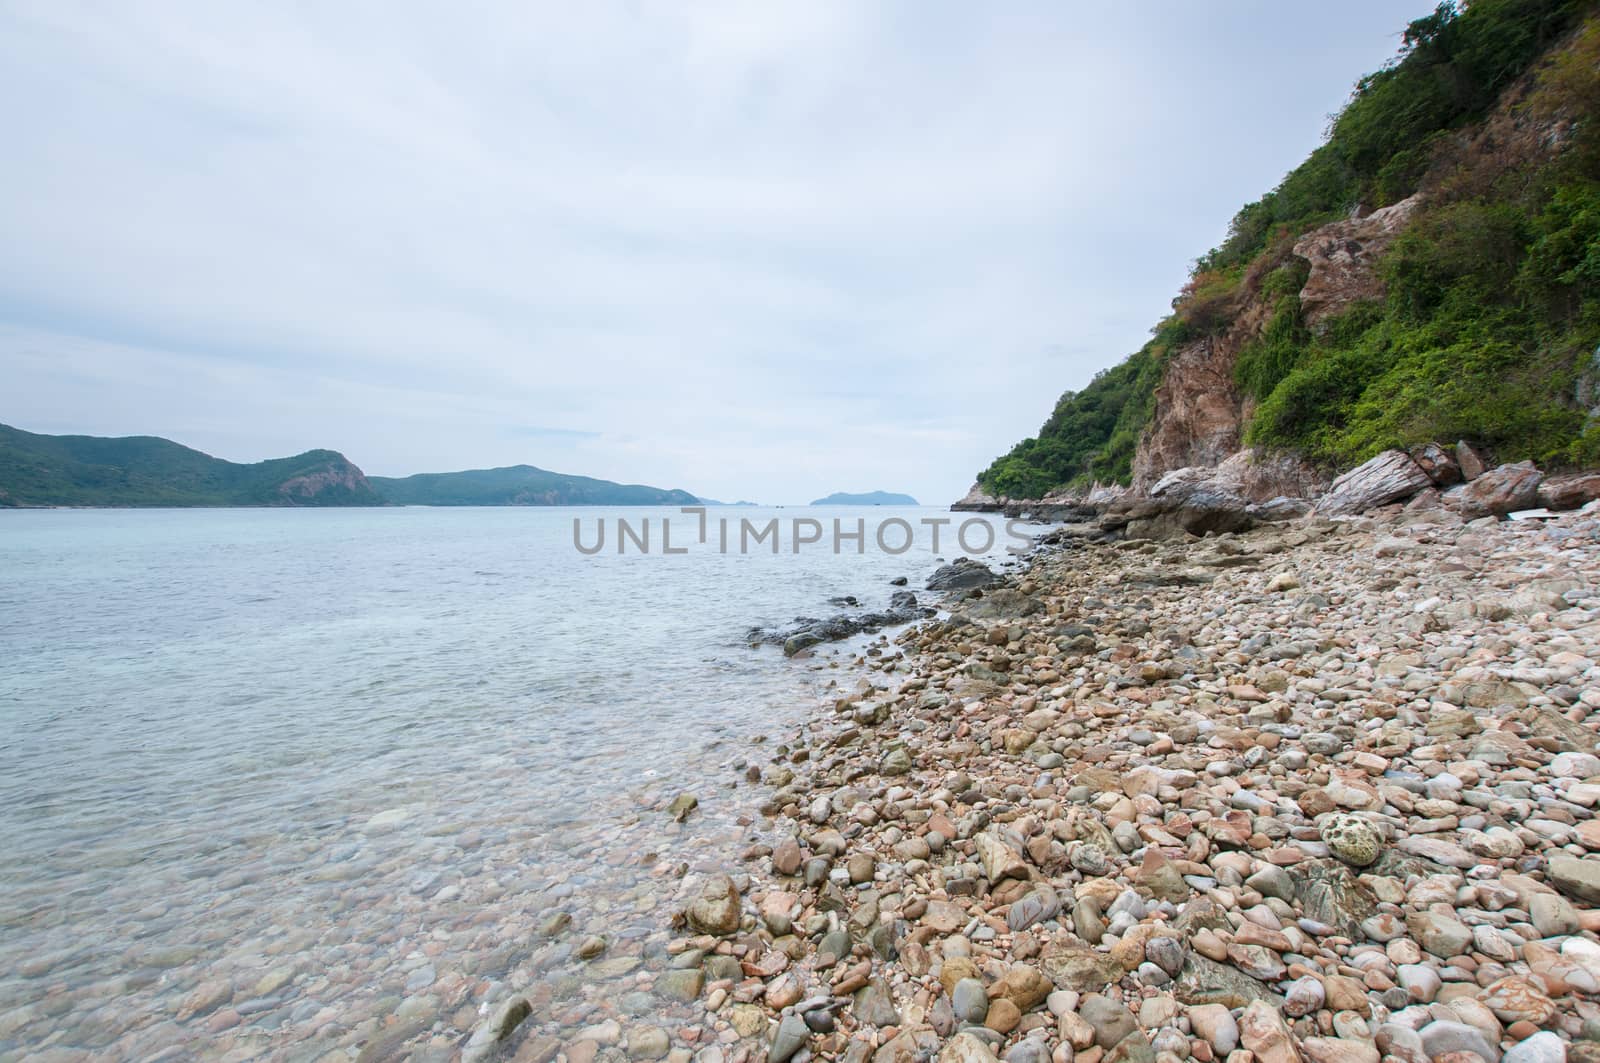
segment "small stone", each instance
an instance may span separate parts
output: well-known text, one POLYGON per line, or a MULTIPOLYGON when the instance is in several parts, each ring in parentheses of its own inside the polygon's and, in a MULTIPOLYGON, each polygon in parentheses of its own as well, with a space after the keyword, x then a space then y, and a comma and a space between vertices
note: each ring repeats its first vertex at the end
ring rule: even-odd
POLYGON ((1096 1044, 1105 1049, 1109 1049, 1138 1029, 1136 1017, 1121 1002, 1097 993, 1086 995, 1080 1002, 1078 1014, 1094 1031, 1096 1044))
POLYGON ((1423 1027, 1418 1031, 1423 1047, 1429 1058, 1435 1059, 1444 1054, 1454 1052, 1468 1052, 1476 1054, 1491 1063, 1500 1063, 1500 1052, 1498 1046, 1480 1030, 1466 1023, 1446 1020, 1436 1020, 1423 1027))
POLYGON ((989 1000, 982 982, 974 978, 965 978, 956 983, 954 991, 951 995, 954 1013, 961 1022, 973 1024, 983 1024, 989 1009, 989 1000))
POLYGON ((768 1054, 768 1063, 785 1063, 801 1049, 809 1039, 811 1031, 801 1016, 791 1012, 784 1015, 777 1025, 768 1054))
POLYGON ((1567 1055, 1567 1045, 1559 1035, 1550 1031, 1541 1031, 1516 1044, 1504 1054, 1502 1063, 1566 1063, 1567 1055))
POLYGON ((1239 1037, 1238 1026, 1229 1008, 1220 1004, 1203 1004, 1188 1007, 1187 1014, 1194 1032, 1210 1044, 1219 1056, 1225 1057, 1238 1047, 1239 1037))

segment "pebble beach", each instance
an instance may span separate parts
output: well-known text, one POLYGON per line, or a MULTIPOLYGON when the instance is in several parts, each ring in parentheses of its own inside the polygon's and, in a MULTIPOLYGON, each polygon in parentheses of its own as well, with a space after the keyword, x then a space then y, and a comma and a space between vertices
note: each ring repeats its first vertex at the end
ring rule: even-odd
POLYGON ((1600 1058, 1600 758, 1595 755, 1600 704, 1600 512, 1593 506, 1544 521, 1465 520, 1445 510, 1381 510, 1359 518, 1307 520, 1180 542, 1096 541, 1091 527, 1061 529, 1023 571, 984 591, 955 594, 945 617, 878 642, 842 670, 830 706, 751 759, 761 787, 736 860, 679 879, 674 926, 655 935, 667 970, 639 973, 636 990, 666 1002, 650 1020, 628 1014, 625 998, 591 998, 568 1009, 513 997, 480 1030, 467 1056, 545 1060, 798 1061, 1006 1063, 1381 1063, 1541 1063, 1600 1058))

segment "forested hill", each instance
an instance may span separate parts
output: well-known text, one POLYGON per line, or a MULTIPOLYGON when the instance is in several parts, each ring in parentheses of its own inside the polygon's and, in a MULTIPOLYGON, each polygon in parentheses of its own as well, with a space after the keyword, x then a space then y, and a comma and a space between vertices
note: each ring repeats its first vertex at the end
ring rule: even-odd
POLYGON ((334 450, 313 450, 296 456, 248 464, 229 462, 162 438, 142 436, 116 438, 69 435, 38 435, 0 424, 0 506, 298 506, 373 505, 383 503, 359 468, 334 450))
POLYGON ((1042 428, 978 475, 979 485, 991 495, 1027 498, 1097 482, 1147 485, 1175 467, 1214 465, 1246 447, 1327 469, 1350 466, 1386 449, 1436 440, 1466 440, 1505 462, 1529 458, 1556 467, 1600 463, 1600 54, 1600 5, 1594 0, 1476 0, 1468 6, 1445 5, 1405 28, 1399 55, 1382 69, 1361 79, 1320 146, 1273 190, 1238 211, 1222 244, 1199 258, 1183 291, 1146 346, 1061 399, 1042 428))

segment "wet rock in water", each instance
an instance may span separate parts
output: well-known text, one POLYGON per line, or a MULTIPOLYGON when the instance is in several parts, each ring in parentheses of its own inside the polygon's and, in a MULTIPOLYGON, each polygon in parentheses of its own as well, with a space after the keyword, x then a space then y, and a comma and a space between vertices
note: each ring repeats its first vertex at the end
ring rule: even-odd
POLYGON ((1320 835, 1332 855, 1353 867, 1364 868, 1377 861, 1381 848, 1381 841, 1376 830, 1366 821, 1349 813, 1332 813, 1323 820, 1319 827, 1320 835))
POLYGON ((664 1058, 670 1052, 670 1036, 666 1030, 657 1026, 636 1027, 628 1033, 626 1051, 629 1059, 651 1061, 664 1058))
POLYGON ((499 1004, 484 1022, 477 1027, 462 1052, 462 1063, 480 1063, 491 1058, 498 1051, 499 1047, 532 1012, 532 1004, 525 997, 513 997, 499 1004))
POLYGON ((982 563, 965 557, 959 557, 954 561, 938 568, 926 583, 926 589, 937 591, 985 589, 999 585, 1002 579, 982 563))
POLYGON ((738 930, 740 923, 740 895, 732 879, 724 874, 718 874, 710 877, 703 885, 699 894, 687 909, 686 915, 689 926, 698 932, 721 936, 731 935, 738 930))
POLYGON ((670 970, 657 977, 654 987, 656 994, 667 999, 687 1003, 699 998, 704 982, 704 972, 697 968, 689 970, 670 970))
POLYGON ((672 816, 674 820, 681 823, 687 818, 690 813, 698 807, 698 799, 694 794, 683 793, 676 796, 668 807, 668 811, 672 816))

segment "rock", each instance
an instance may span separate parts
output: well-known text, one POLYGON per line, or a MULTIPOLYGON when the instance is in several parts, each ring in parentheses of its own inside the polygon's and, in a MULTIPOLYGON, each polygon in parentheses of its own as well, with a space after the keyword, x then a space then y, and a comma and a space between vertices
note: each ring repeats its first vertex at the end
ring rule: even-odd
POLYGON ((1405 920, 1406 926, 1412 935, 1423 948, 1441 958, 1448 958, 1465 953, 1473 943, 1472 931, 1456 919, 1433 911, 1411 913, 1405 920))
POLYGON ((1548 874, 1550 882, 1560 891, 1579 900, 1593 904, 1600 903, 1600 860, 1574 858, 1565 854, 1557 853, 1550 856, 1548 862, 1548 874))
POLYGON ((1402 964, 1397 967, 1397 976, 1400 986, 1405 989, 1410 999, 1417 1003, 1431 1003, 1436 997, 1441 987, 1441 980, 1437 972, 1429 965, 1420 964, 1402 964))
POLYGON ((1332 855, 1353 867, 1364 868, 1375 862, 1381 850, 1381 840, 1376 831, 1367 821, 1349 813, 1331 813, 1323 820, 1319 827, 1320 835, 1332 855))
POLYGON ((687 970, 669 970, 658 976, 653 988, 656 994, 667 999, 687 1003, 698 999, 704 983, 704 973, 699 967, 687 970))
POLYGON ((1052 980, 1036 968, 1026 964, 1014 964, 993 988, 992 996, 1009 1000, 1025 1013, 1044 1001, 1054 987, 1052 980))
POLYGON ((697 932, 720 936, 732 935, 740 928, 740 898, 737 888, 730 877, 724 874, 712 875, 704 884, 699 894, 689 907, 686 914, 689 926, 697 932))
POLYGON ((182 1022, 193 1017, 202 1017, 209 1014, 233 999, 234 988, 231 982, 226 979, 212 979, 201 983, 184 997, 180 1003, 176 1015, 177 1021, 182 1022))
POLYGON ((1054 890, 1046 886, 1034 890, 1012 904, 1007 914, 1007 926, 1014 932, 1018 932, 1036 924, 1054 918, 1060 911, 1060 901, 1054 890))
POLYGON ((1020 853, 995 833, 990 831, 977 835, 974 840, 985 874, 993 886, 1008 878, 1019 878, 1025 880, 1028 876, 1027 867, 1020 853))
POLYGON ((1120 980, 1125 972, 1122 965, 1108 955, 1088 949, 1071 949, 1039 959, 1039 966, 1057 987, 1084 992, 1094 992, 1120 980))
POLYGON ((462 1051, 461 1063, 479 1063, 492 1057, 499 1047, 532 1012, 532 1005, 525 997, 511 997, 493 1009, 487 1019, 476 1028, 462 1051))
POLYGON ((1476 448, 1464 441, 1459 441, 1455 447, 1455 456, 1464 480, 1470 481, 1482 475, 1486 471, 1487 465, 1483 458, 1476 448))
POLYGON ((665 1029, 656 1026, 636 1027, 629 1031, 626 1048, 628 1059, 650 1061, 664 1058, 670 1050, 670 1037, 665 1029))
POLYGON ((1470 519, 1492 515, 1501 516, 1511 512, 1533 508, 1539 504, 1538 491, 1543 475, 1530 461, 1498 466, 1465 484, 1456 495, 1457 506, 1463 517, 1470 519))
POLYGON ((1553 510, 1563 510, 1576 509, 1600 497, 1600 470, 1551 477, 1540 484, 1537 492, 1539 504, 1553 510))
POLYGON ((1314 332, 1320 331, 1328 318, 1357 301, 1381 298, 1385 291, 1377 263, 1410 219, 1422 198, 1414 195, 1359 218, 1347 218, 1324 225, 1300 237, 1293 246, 1293 253, 1311 265, 1300 295, 1303 318, 1314 332))
POLYGON ((1503 1022, 1527 1021, 1536 1025, 1543 1025, 1555 1014, 1556 1005, 1544 991, 1531 978, 1512 974, 1485 986, 1478 998, 1503 1022))
POLYGON ((1173 991, 1176 998, 1186 1004, 1221 1004, 1231 1008, 1243 1007, 1254 1001, 1272 1000, 1272 994, 1263 983, 1231 966, 1215 962, 1195 953, 1190 953, 1178 977, 1174 980, 1173 991))
POLYGON ((1327 516, 1353 514, 1405 499, 1433 484, 1432 480, 1419 464, 1403 451, 1388 450, 1335 479, 1328 493, 1318 502, 1315 512, 1327 516))
POLYGON ((880 761, 879 770, 884 776, 896 776, 909 774, 913 767, 909 753, 902 745, 889 750, 880 761))
POLYGON ((1323 1007, 1326 1001, 1326 994, 1322 981, 1315 976, 1307 975, 1293 981, 1285 995, 1284 1013, 1292 1017, 1299 1017, 1317 1012, 1323 1007))
POLYGON ((811 1033, 802 1016, 791 1012, 781 1018, 774 1032, 768 1053, 768 1063, 784 1063, 797 1053, 808 1042, 811 1033))
POLYGON ((1566 1063, 1567 1053, 1566 1043, 1557 1033, 1550 1031, 1541 1031, 1519 1042, 1506 1052, 1501 1063, 1566 1063))
POLYGON ((1003 998, 992 1000, 983 1025, 999 1034, 1007 1034, 1016 1028, 1022 1017, 1021 1011, 1012 1001, 1003 998))
POLYGON ((1433 1059, 1450 1052, 1467 1052, 1474 1053, 1490 1063, 1499 1063, 1501 1055, 1498 1046, 1475 1027, 1462 1022, 1443 1020, 1436 1020, 1422 1027, 1418 1032, 1425 1052, 1433 1059))
POLYGON ((698 799, 694 794, 682 793, 675 797, 668 807, 668 811, 677 822, 683 822, 693 810, 698 807, 698 799))
POLYGON ((802 860, 802 853, 800 847, 793 838, 786 838, 775 847, 772 856, 773 867, 776 874, 784 876, 792 876, 798 873, 802 860))
POLYGON ((1238 1026, 1229 1008, 1222 1004, 1203 1004, 1190 1007, 1187 1012, 1194 1032, 1210 1044, 1219 1058, 1226 1056, 1238 1047, 1239 1039, 1238 1026))
POLYGON ((1368 1041, 1343 1038, 1311 1037, 1301 1042, 1301 1050, 1305 1059, 1313 1063, 1380 1063, 1380 1054, 1375 1045, 1368 1041))
POLYGON ((1580 930, 1580 923, 1578 914, 1571 904, 1558 895, 1550 893, 1534 893, 1527 902, 1531 921, 1540 937, 1545 938, 1575 934, 1580 930))
POLYGON ((982 1039, 970 1032, 961 1032, 947 1042, 938 1055, 938 1063, 997 1063, 997 1058, 994 1053, 982 1039))
POLYGON ((939 591, 985 589, 1000 585, 1001 578, 982 563, 966 557, 958 557, 952 562, 937 569, 927 582, 925 589, 939 591))
POLYGON ((1079 1005, 1078 1014, 1094 1031, 1096 1044, 1105 1049, 1109 1049, 1138 1029, 1136 1017, 1121 1002, 1094 992, 1084 997, 1079 1005))
POLYGON ((1440 487, 1450 487, 1462 480, 1462 472, 1453 450, 1449 450, 1437 443, 1432 442, 1413 448, 1409 451, 1411 456, 1435 484, 1440 487))
POLYGON ((874 1026, 885 1026, 898 1025, 900 1021, 888 983, 880 977, 874 977, 861 989, 855 995, 853 1012, 859 1022, 874 1026))
POLYGON ((989 999, 982 982, 974 978, 964 978, 957 982, 951 995, 954 1014, 961 1022, 973 1024, 983 1024, 989 1009, 989 999))
POLYGON ((1250 1052, 1259 1063, 1299 1063, 1300 1057, 1288 1030, 1278 1012, 1264 1001, 1256 1000, 1246 1007, 1238 1022, 1241 1045, 1250 1052))

